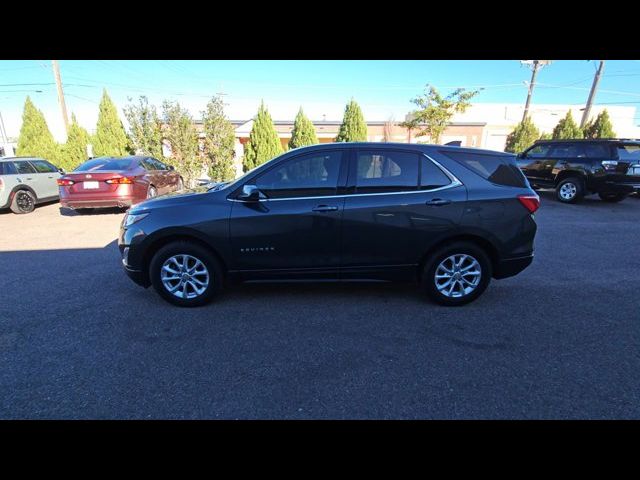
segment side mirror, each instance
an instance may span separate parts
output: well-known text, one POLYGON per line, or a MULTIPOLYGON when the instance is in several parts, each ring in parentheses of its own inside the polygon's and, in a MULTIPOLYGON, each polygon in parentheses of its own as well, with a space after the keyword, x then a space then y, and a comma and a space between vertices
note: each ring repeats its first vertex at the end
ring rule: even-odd
POLYGON ((66 173, 64 169, 62 168, 58 168, 58 172, 64 175, 66 173))
POLYGON ((523 152, 519 152, 521 153, 518 153, 516 157, 517 159, 521 159, 526 158, 526 156, 523 152))
POLYGON ((261 197, 261 193, 259 189, 254 185, 244 185, 241 193, 237 198, 242 201, 249 202, 258 202, 261 197))
POLYGON ((171 169, 171 171, 175 170, 175 167, 173 165, 169 165, 168 167, 170 171, 171 169))

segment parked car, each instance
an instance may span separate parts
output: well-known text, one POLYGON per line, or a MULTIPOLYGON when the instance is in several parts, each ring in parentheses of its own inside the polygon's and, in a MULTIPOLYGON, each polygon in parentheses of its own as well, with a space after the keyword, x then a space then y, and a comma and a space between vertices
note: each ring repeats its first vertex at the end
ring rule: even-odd
POLYGON ((113 207, 127 208, 146 199, 183 189, 183 179, 173 166, 169 166, 152 157, 138 156, 130 156, 121 158, 105 157, 94 158, 85 162, 72 171, 59 179, 60 201, 62 206, 84 212, 90 211, 94 208, 113 207))
POLYGON ((132 280, 145 287, 152 285, 163 298, 178 306, 200 306, 210 301, 226 281, 300 281, 317 280, 366 281, 419 280, 430 297, 443 305, 461 305, 476 299, 487 287, 491 278, 499 279, 515 275, 532 263, 536 226, 533 215, 540 201, 515 163, 515 155, 475 149, 430 145, 379 143, 334 143, 294 149, 264 164, 232 182, 217 185, 204 191, 146 201, 131 208, 123 218, 118 241, 124 268, 132 280))
POLYGON ((58 200, 58 187, 56 182, 62 171, 45 159, 30 157, 2 157, 0 161, 0 209, 10 208, 15 214, 24 214, 32 212, 37 204, 58 200))
POLYGON ((629 195, 640 191, 640 170, 634 166, 640 163, 640 141, 623 139, 598 139, 594 140, 540 140, 518 156, 518 164, 531 184, 535 188, 555 188, 557 200, 566 203, 575 203, 580 201, 584 195, 597 193, 602 200, 609 202, 619 202, 629 195))

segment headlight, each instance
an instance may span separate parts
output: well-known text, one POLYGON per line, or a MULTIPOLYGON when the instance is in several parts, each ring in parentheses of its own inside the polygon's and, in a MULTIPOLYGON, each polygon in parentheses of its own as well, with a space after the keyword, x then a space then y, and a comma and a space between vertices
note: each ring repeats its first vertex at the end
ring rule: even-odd
POLYGON ((134 214, 128 213, 125 219, 125 221, 124 226, 127 227, 143 219, 150 214, 148 213, 134 214))

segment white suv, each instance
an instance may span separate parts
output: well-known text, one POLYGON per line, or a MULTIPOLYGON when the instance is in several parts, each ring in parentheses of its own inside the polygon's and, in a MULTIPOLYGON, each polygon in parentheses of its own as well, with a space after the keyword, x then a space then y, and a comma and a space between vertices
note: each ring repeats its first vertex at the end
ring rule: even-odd
POLYGON ((16 214, 31 213, 34 209, 36 204, 59 199, 57 180, 62 174, 61 170, 46 160, 40 158, 24 157, 2 157, 0 161, 0 209, 9 208, 16 214))

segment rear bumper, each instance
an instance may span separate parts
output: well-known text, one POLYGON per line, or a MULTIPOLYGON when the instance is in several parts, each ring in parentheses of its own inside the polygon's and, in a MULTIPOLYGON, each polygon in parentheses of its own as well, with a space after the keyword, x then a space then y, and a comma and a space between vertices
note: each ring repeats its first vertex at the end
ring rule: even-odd
POLYGON ((495 266, 493 274, 493 278, 500 279, 507 278, 516 275, 528 267, 532 263, 534 255, 530 255, 500 260, 495 266))
POLYGON ((60 203, 62 207, 74 209, 79 208, 103 208, 118 207, 123 208, 132 206, 137 201, 133 198, 117 198, 93 200, 72 199, 66 198, 68 199, 61 199, 60 203))

